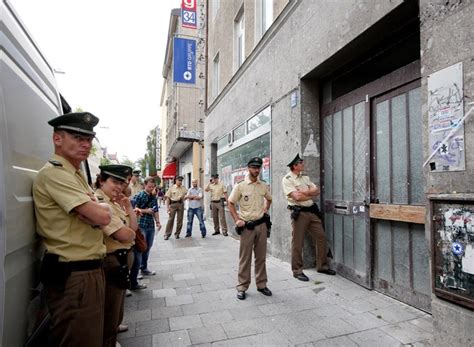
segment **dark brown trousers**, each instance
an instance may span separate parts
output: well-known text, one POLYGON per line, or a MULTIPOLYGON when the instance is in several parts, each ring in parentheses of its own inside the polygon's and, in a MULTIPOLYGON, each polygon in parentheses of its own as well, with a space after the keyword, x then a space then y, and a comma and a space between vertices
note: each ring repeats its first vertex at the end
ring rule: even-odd
POLYGON ((45 286, 45 293, 46 301, 51 317, 51 325, 49 339, 49 346, 80 346, 97 347, 102 346, 103 338, 104 305, 105 293, 105 282, 102 268, 93 270, 72 272, 66 281, 65 290, 60 290, 55 287, 45 286))
POLYGON ((214 227, 214 231, 216 232, 220 232, 220 228, 221 228, 223 233, 227 233, 227 225, 225 217, 225 207, 223 206, 222 205, 220 201, 218 202, 211 202, 212 211, 212 215, 214 227))
POLYGON ((321 221, 316 214, 309 212, 301 212, 296 221, 292 220, 292 261, 291 263, 293 274, 300 274, 303 270, 303 256, 304 236, 306 231, 309 232, 312 239, 316 257, 316 262, 317 270, 321 270, 328 269, 327 256, 327 245, 326 236, 321 221))
POLYGON ((265 223, 255 226, 255 230, 249 230, 245 228, 242 232, 240 236, 239 265, 238 280, 237 291, 246 291, 251 283, 251 269, 252 253, 254 250, 255 256, 255 277, 257 288, 262 289, 266 287, 267 280, 266 265, 267 235, 267 228, 265 223))
MULTIPOLYGON (((105 297, 104 330, 104 338, 103 347, 115 347, 119 325, 123 321, 124 311, 125 289, 118 288, 113 282, 106 280, 105 297)), ((112 254, 108 254, 104 262, 104 271, 107 275, 107 271, 112 271, 120 265, 116 256, 112 254)), ((127 261, 129 269, 133 263, 133 252, 129 252, 127 261)))
POLYGON ((179 236, 183 225, 184 209, 184 203, 171 203, 170 206, 170 212, 168 221, 166 226, 165 235, 169 237, 172 233, 173 229, 175 216, 177 215, 177 225, 175 233, 175 236, 179 236))

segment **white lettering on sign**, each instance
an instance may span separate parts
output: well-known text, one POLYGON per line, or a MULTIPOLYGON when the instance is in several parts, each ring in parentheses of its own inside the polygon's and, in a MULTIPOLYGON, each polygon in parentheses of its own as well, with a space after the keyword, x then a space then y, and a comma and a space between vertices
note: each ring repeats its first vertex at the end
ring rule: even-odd
POLYGON ((194 0, 183 0, 182 3, 182 7, 189 9, 194 9, 196 6, 196 1, 194 0))

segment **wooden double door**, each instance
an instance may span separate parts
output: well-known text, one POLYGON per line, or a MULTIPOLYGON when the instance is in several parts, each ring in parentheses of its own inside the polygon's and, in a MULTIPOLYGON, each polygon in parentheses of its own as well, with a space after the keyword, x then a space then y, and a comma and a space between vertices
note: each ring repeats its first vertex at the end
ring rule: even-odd
POLYGON ((376 290, 426 311, 430 311, 430 280, 428 243, 425 237, 425 211, 424 182, 422 170, 423 157, 422 136, 421 93, 418 65, 414 63, 322 106, 322 168, 322 193, 326 231, 338 272, 344 276, 368 288, 376 290))

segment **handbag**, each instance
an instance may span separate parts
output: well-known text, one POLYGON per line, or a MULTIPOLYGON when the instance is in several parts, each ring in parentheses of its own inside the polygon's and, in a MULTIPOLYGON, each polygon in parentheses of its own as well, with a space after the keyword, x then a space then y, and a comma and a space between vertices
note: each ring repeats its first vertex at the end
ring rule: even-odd
POLYGON ((145 238, 143 234, 140 229, 141 228, 138 228, 135 233, 136 233, 135 242, 135 247, 138 252, 145 252, 147 249, 147 243, 145 238))

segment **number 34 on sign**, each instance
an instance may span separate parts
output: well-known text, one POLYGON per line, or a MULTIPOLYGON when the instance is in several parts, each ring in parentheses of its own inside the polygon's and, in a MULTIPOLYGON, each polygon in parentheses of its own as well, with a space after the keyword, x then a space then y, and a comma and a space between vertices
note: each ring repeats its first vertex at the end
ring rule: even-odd
POLYGON ((196 0, 182 0, 181 12, 182 24, 183 27, 188 28, 196 29, 197 25, 196 6, 196 0))

